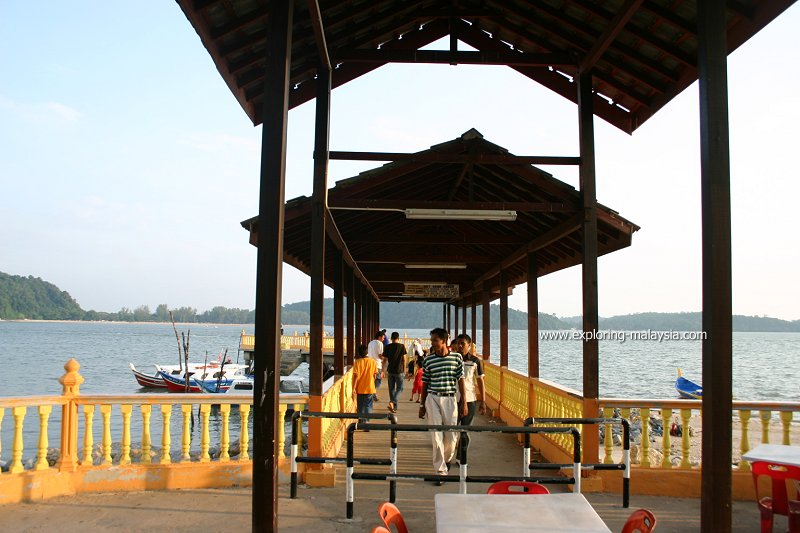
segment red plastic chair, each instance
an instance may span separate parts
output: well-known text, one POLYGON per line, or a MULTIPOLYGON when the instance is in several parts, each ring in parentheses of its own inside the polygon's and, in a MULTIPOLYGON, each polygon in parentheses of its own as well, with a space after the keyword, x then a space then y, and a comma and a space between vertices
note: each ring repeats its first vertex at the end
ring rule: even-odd
POLYGON ((550 494, 550 491, 543 485, 534 482, 514 481, 501 481, 493 484, 487 489, 487 494, 525 494, 529 495, 536 494, 550 494))
POLYGON ((392 524, 394 525, 398 533, 408 533, 408 529, 400 511, 395 505, 389 502, 384 502, 378 506, 378 513, 386 528, 391 531, 392 524))
POLYGON ((376 526, 373 528, 371 533, 392 533, 391 530, 387 529, 386 527, 380 526, 376 526))
POLYGON ((773 520, 774 514, 787 515, 790 533, 800 533, 800 501, 788 499, 787 480, 793 480, 800 481, 800 467, 787 465, 783 465, 761 461, 752 462, 751 468, 755 485, 756 497, 761 516, 761 533, 771 533, 773 529, 773 520), (772 496, 760 496, 758 478, 763 475, 769 476, 772 481, 772 496))
POLYGON ((649 533, 654 530, 657 522, 655 515, 650 511, 646 509, 638 509, 631 514, 627 520, 623 528, 621 533, 634 533, 638 532, 643 533, 649 533))

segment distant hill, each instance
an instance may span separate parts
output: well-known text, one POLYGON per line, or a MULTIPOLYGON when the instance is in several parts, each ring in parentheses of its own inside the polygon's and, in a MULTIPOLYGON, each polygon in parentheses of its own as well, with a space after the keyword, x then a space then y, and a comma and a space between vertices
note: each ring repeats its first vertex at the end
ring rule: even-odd
POLYGON ((25 319, 80 320, 85 313, 71 295, 52 284, 32 276, 25 277, 0 273, 0 319, 25 319))
MULTIPOLYGON (((621 315, 605 318, 600 316, 599 323, 601 329, 637 331, 646 330, 671 331, 702 331, 702 314, 698 312, 663 313, 648 312, 625 315, 621 315)), ((800 320, 789 321, 768 317, 733 315, 732 320, 733 331, 738 332, 800 332, 800 320)), ((572 317, 562 317, 561 320, 573 327, 580 328, 583 320, 579 315, 572 317)))
MULTIPOLYGON (((382 327, 397 328, 420 329, 438 327, 442 322, 442 304, 425 302, 381 302, 380 307, 380 319, 382 327)), ((281 315, 283 324, 309 324, 309 300, 283 305, 281 315)), ((571 326, 561 321, 554 315, 539 313, 539 329, 570 329, 571 326)), ((509 329, 518 329, 527 330, 527 313, 509 308, 509 329)), ((333 325, 333 299, 325 299, 323 310, 325 325, 333 325)), ((493 329, 499 329, 499 305, 493 304, 490 307, 490 322, 493 329)), ((476 315, 477 325, 482 325, 482 309, 479 305, 476 315)), ((468 321, 471 320, 471 310, 467 309, 468 321)))

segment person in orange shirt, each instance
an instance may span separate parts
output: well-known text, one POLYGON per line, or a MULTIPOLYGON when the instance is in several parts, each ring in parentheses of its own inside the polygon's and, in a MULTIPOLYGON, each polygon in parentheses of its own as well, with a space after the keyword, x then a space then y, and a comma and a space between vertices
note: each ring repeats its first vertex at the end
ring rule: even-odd
POLYGON ((375 382, 376 375, 378 371, 376 360, 366 356, 368 352, 367 346, 363 345, 358 345, 356 356, 352 370, 353 374, 353 395, 357 403, 357 412, 368 414, 373 412, 373 399, 376 391, 375 382))

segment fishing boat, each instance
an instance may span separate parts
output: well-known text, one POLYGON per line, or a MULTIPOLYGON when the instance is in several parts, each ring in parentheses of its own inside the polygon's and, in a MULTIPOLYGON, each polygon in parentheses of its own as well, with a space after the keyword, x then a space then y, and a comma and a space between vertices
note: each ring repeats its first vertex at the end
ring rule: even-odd
POLYGON ((681 398, 690 399, 702 399, 702 386, 692 381, 682 377, 682 372, 680 368, 678 368, 678 376, 675 383, 675 387, 681 398))
MULTIPOLYGON (((201 393, 206 392, 205 387, 222 392, 227 391, 235 379, 244 378, 247 374, 247 366, 239 364, 225 364, 227 365, 201 366, 194 370, 189 372, 189 393, 201 393)), ((159 369, 159 374, 169 392, 186 392, 186 379, 183 373, 172 374, 159 369)))
MULTIPOLYGON (((133 363, 129 362, 129 366, 137 382, 141 387, 148 388, 167 388, 167 385, 159 373, 164 372, 174 376, 182 376, 186 373, 180 365, 163 365, 153 364, 155 371, 152 375, 141 371, 136 368, 133 363)), ((211 369, 219 369, 221 363, 213 362, 211 363, 196 363, 188 365, 190 377, 191 375, 206 368, 211 369)))
MULTIPOLYGON (((239 394, 252 393, 254 386, 254 375, 246 375, 242 377, 236 377, 225 387, 221 383, 205 381, 194 381, 205 393, 212 394, 239 394)), ((308 381, 299 375, 280 376, 279 390, 281 394, 308 394, 309 390, 308 381)))

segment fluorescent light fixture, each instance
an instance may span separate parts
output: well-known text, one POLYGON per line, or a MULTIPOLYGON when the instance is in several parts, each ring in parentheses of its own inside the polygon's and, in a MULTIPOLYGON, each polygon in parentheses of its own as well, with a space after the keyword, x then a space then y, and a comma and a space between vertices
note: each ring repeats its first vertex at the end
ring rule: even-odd
POLYGON ((469 220, 492 221, 512 221, 516 220, 517 214, 515 210, 482 210, 460 209, 424 209, 410 208, 405 210, 405 215, 407 219, 444 220, 469 220))
POLYGON ((406 263, 405 266, 406 269, 466 269, 467 265, 464 263, 406 263))
POLYGON ((414 281, 416 282, 404 282, 405 287, 412 286, 426 285, 433 286, 444 286, 449 284, 448 282, 440 281, 418 281, 420 282, 414 281))

